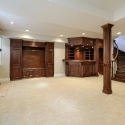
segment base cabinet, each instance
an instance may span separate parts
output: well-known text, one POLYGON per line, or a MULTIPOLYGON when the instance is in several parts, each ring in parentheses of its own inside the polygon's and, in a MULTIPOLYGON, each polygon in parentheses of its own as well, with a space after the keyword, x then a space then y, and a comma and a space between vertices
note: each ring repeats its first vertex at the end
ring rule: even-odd
POLYGON ((22 74, 23 78, 28 78, 41 77, 45 76, 45 69, 35 69, 29 68, 31 69, 22 69, 22 74))
POLYGON ((82 77, 97 76, 96 69, 96 63, 98 62, 94 61, 76 61, 78 62, 71 60, 73 61, 68 60, 64 60, 65 64, 66 62, 65 69, 66 69, 65 72, 66 76, 81 77, 82 77))
POLYGON ((73 62, 69 63, 69 76, 80 77, 81 75, 81 63, 71 63, 73 62))
POLYGON ((95 76, 95 63, 86 63, 82 65, 83 67, 83 77, 95 76))
POLYGON ((16 66, 14 67, 13 67, 9 70, 11 70, 11 75, 10 76, 11 80, 16 80, 21 79, 22 75, 21 74, 21 67, 20 66, 16 66))

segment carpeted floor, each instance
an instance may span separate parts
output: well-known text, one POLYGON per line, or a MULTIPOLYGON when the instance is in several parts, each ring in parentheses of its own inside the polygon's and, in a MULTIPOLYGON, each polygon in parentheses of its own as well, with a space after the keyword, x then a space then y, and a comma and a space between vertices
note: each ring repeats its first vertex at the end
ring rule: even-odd
POLYGON ((4 86, 9 86, 8 92, 5 97, 0 97, 0 125, 125 125, 125 83, 118 82, 112 81, 113 90, 113 94, 109 95, 102 93, 102 89, 103 85, 102 76, 98 77, 84 78, 67 77, 49 78, 43 78, 27 79, 23 80, 4 83, 3 82, 4 86))
POLYGON ((5 85, 7 84, 4 84, 0 85, 0 97, 5 97, 9 88, 9 84, 5 85))

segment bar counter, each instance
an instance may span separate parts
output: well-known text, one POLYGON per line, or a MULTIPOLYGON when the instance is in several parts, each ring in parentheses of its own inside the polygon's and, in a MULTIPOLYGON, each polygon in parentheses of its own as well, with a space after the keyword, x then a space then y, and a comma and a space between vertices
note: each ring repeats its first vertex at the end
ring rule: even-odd
POLYGON ((94 76, 98 76, 97 70, 96 69, 96 65, 97 61, 95 60, 68 60, 64 59, 61 61, 65 62, 65 74, 66 76, 79 77, 87 77, 94 76))

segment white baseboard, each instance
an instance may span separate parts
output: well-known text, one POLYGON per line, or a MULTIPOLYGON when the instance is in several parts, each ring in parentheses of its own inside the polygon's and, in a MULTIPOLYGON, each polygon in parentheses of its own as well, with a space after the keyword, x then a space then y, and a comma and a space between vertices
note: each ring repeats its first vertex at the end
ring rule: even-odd
POLYGON ((10 81, 10 78, 0 78, 0 82, 6 82, 10 81))
POLYGON ((54 74, 54 78, 55 77, 65 76, 65 73, 62 73, 58 74, 54 74))

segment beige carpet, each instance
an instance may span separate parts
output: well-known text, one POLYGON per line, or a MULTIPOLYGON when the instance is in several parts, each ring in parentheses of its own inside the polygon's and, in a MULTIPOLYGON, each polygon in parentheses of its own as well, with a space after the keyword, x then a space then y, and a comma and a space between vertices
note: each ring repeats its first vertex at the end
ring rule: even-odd
POLYGON ((103 94, 102 91, 103 82, 102 81, 102 76, 99 77, 83 78, 59 77, 61 78, 41 78, 29 79, 17 81, 6 83, 9 87, 7 94, 4 98, 0 98, 0 125, 125 125, 125 84, 123 83, 113 81, 113 94, 109 95, 103 94))
POLYGON ((4 84, 6 85, 2 84, 0 86, 0 97, 5 97, 7 94, 8 88, 9 90, 9 85, 4 84))

